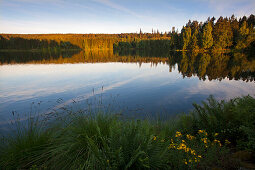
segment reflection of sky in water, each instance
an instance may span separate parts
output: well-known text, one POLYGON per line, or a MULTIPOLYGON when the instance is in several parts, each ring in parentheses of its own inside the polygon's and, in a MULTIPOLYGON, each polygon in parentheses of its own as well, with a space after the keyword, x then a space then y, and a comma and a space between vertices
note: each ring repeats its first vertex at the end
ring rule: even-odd
MULTIPOLYGON (((32 102, 37 102, 42 101, 40 108, 43 112, 56 106, 55 102, 61 97, 65 104, 72 103, 72 99, 77 100, 83 100, 104 92, 105 96, 118 95, 117 99, 121 106, 130 108, 130 110, 140 108, 145 112, 153 113, 165 111, 172 113, 186 111, 192 108, 192 103, 195 102, 199 103, 212 93, 217 99, 227 99, 248 94, 255 95, 255 86, 254 82, 249 82, 230 80, 225 79, 221 81, 216 80, 210 81, 202 81, 195 77, 187 78, 183 79, 182 75, 176 69, 169 73, 169 66, 164 64, 158 64, 156 68, 150 64, 143 64, 140 68, 138 64, 130 63, 98 63, 94 64, 66 64, 34 65, 30 64, 24 65, 6 65, 0 66, 0 118, 3 123, 10 114, 13 109, 20 113, 30 112, 30 107, 32 102), (94 93, 91 92, 94 87, 94 93)), ((107 100, 106 96, 103 100, 107 100)))

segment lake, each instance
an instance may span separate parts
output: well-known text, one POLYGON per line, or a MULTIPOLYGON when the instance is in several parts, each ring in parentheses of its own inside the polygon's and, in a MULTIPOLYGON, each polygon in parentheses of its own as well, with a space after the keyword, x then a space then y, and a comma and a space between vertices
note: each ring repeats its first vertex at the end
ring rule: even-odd
POLYGON ((147 116, 156 117, 163 114, 170 115, 188 111, 192 109, 192 103, 200 103, 206 99, 209 95, 213 95, 218 100, 224 99, 228 100, 237 96, 250 95, 254 96, 255 92, 255 86, 254 82, 255 74, 255 59, 245 54, 240 53, 228 54, 201 54, 187 53, 147 54, 143 52, 136 52, 114 53, 110 51, 92 51, 88 52, 80 51, 74 51, 57 53, 27 52, 0 52, 0 123, 3 127, 12 117, 12 113, 18 114, 22 117, 31 112, 48 113, 68 107, 74 110, 83 109, 90 107, 102 106, 114 112, 120 112, 125 115, 132 117, 142 117, 147 116))

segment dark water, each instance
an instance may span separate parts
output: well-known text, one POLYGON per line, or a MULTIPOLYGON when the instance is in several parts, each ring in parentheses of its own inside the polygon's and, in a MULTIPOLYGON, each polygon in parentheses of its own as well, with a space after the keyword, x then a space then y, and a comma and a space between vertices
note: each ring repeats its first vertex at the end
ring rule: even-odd
POLYGON ((63 52, 59 54, 54 53, 24 52, 0 52, 0 123, 5 124, 12 116, 12 110, 21 115, 31 112, 35 112, 46 113, 57 110, 64 106, 69 106, 75 109, 80 108, 85 108, 92 105, 105 105, 114 110, 122 110, 123 114, 127 114, 134 117, 147 114, 151 116, 156 116, 160 114, 171 114, 189 111, 192 107, 192 102, 200 103, 210 95, 214 95, 216 99, 228 99, 239 96, 255 94, 255 86, 254 82, 255 74, 255 57, 240 53, 230 54, 198 54, 182 53, 154 54, 138 52, 128 52, 119 54, 115 54, 111 51, 97 51, 87 52, 74 51, 70 52, 63 52))

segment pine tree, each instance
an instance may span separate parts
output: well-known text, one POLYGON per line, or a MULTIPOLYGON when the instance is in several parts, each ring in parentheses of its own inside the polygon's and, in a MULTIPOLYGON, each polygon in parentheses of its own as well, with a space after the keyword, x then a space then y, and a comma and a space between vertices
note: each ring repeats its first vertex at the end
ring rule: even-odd
POLYGON ((239 30, 237 40, 237 44, 235 48, 237 49, 241 49, 246 48, 248 44, 247 40, 249 33, 249 29, 246 21, 243 21, 243 22, 239 30))
POLYGON ((217 49, 224 49, 231 46, 233 43, 233 34, 230 23, 228 19, 229 18, 226 18, 220 17, 215 25, 213 32, 214 32, 214 48, 217 49))
POLYGON ((195 29, 192 35, 191 40, 191 45, 190 49, 194 51, 195 51, 199 50, 198 41, 198 37, 197 39, 198 35, 198 29, 195 29))
POLYGON ((183 34, 183 50, 187 50, 190 44, 191 40, 191 28, 189 27, 184 27, 183 34))
POLYGON ((208 49, 212 47, 213 45, 213 40, 212 29, 213 31, 212 27, 212 23, 209 21, 205 26, 203 30, 202 43, 202 45, 204 49, 208 49))

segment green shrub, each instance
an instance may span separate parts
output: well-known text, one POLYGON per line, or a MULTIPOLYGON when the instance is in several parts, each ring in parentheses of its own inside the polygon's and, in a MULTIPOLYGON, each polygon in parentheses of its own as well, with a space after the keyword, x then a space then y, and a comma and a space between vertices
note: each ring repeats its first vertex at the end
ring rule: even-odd
POLYGON ((247 149, 254 150, 255 130, 255 99, 250 96, 246 96, 241 98, 236 98, 229 101, 228 102, 224 101, 217 102, 211 95, 207 100, 207 103, 203 101, 202 106, 194 104, 194 110, 188 115, 184 115, 180 117, 179 122, 179 128, 182 129, 188 133, 195 134, 200 129, 205 129, 209 134, 210 139, 215 133, 219 133, 218 137, 223 143, 227 138, 234 146, 238 145, 242 149, 247 149))
POLYGON ((66 119, 46 124, 38 118, 30 118, 27 124, 16 123, 16 133, 1 139, 0 152, 0 169, 183 169, 236 168, 239 166, 237 162, 233 161, 229 155, 231 147, 237 147, 254 152, 255 135, 254 132, 255 127, 254 119, 255 99, 250 96, 234 99, 227 102, 223 101, 218 102, 212 97, 208 97, 208 103, 204 102, 202 106, 194 105, 195 109, 189 114, 179 116, 175 119, 165 121, 133 120, 126 120, 113 114, 98 114, 94 115, 76 114, 68 114, 66 119))

